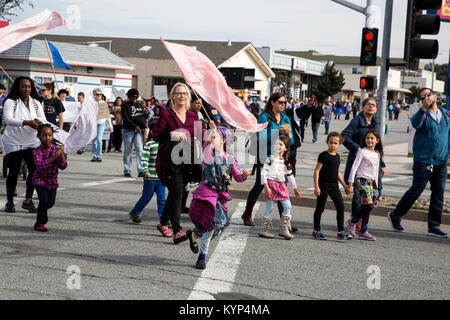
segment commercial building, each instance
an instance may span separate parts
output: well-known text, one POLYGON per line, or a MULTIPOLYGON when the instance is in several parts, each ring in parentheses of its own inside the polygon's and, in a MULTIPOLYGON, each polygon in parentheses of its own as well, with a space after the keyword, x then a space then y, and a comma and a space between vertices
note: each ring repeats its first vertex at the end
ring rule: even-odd
POLYGON ((271 47, 259 47, 258 50, 265 60, 270 66, 276 75, 276 78, 272 79, 271 84, 271 92, 279 91, 294 99, 298 98, 302 100, 313 95, 313 89, 322 78, 325 68, 326 63, 303 58, 296 56, 287 54, 283 52, 274 52, 271 47))
MULTIPOLYGON (((183 80, 180 70, 159 39, 137 39, 105 37, 70 36, 52 35, 44 35, 50 40, 90 44, 95 43, 108 49, 136 67, 135 69, 127 72, 132 78, 132 86, 138 89, 142 97, 147 98, 153 96, 161 100, 167 100, 169 91, 175 83, 183 80)), ((210 41, 168 40, 167 41, 189 46, 205 54, 217 67, 224 75, 229 86, 235 90, 235 94, 245 98, 250 95, 263 97, 270 94, 270 79, 276 76, 255 48, 250 42, 210 41)), ((45 36, 41 35, 36 38, 45 36)))

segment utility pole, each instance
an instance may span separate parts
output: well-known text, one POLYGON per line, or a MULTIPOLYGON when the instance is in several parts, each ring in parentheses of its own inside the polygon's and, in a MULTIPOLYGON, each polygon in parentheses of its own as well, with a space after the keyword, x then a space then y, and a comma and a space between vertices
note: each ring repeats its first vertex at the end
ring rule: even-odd
POLYGON ((392 20, 393 4, 393 0, 386 0, 385 11, 384 25, 383 34, 383 41, 381 62, 380 79, 380 87, 378 93, 378 110, 375 116, 376 120, 380 125, 380 134, 383 142, 384 140, 385 123, 386 103, 387 105, 388 74, 389 70, 388 59, 390 51, 391 36, 392 20))
MULTIPOLYGON (((373 14, 374 14, 371 9, 372 7, 372 0, 367 0, 366 5, 366 7, 362 7, 345 0, 330 0, 332 1, 339 4, 356 11, 365 15, 366 18, 365 23, 365 27, 369 28, 373 28, 377 26, 374 25, 374 18, 373 14)), ((368 76, 370 71, 370 67, 368 66, 363 66, 362 73, 363 76, 368 76)), ((367 90, 363 90, 362 93, 362 99, 364 99, 368 97, 368 95, 367 90)))

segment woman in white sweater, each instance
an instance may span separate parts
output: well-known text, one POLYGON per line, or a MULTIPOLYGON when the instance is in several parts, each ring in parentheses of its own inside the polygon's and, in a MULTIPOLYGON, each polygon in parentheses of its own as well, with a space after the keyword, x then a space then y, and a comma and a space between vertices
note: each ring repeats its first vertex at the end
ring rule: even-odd
POLYGON ((3 144, 9 171, 6 182, 7 192, 7 202, 5 206, 5 212, 15 212, 15 208, 13 200, 22 161, 25 160, 28 170, 28 175, 26 183, 26 195, 22 207, 31 213, 35 213, 36 209, 32 201, 32 196, 34 191, 34 187, 32 183, 32 178, 35 166, 32 154, 32 150, 37 147, 40 143, 37 137, 37 127, 43 122, 45 122, 45 116, 43 108, 39 101, 35 85, 31 78, 27 77, 18 77, 14 82, 4 104, 4 123, 3 144))

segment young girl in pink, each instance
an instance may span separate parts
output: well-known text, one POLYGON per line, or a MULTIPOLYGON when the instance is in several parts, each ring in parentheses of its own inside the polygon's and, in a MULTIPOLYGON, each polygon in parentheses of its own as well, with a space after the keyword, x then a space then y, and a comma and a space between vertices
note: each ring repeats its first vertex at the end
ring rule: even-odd
POLYGON ((290 232, 291 227, 290 223, 291 217, 290 213, 291 205, 289 198, 289 193, 285 183, 286 177, 290 185, 293 189, 296 197, 301 199, 301 195, 298 189, 292 172, 292 168, 289 162, 289 138, 283 136, 276 140, 274 149, 275 153, 270 156, 265 162, 261 172, 261 182, 264 186, 264 198, 266 201, 266 208, 262 217, 262 230, 259 236, 265 238, 274 238, 274 235, 270 233, 271 221, 271 214, 275 201, 280 201, 283 207, 281 218, 279 235, 288 240, 295 238, 290 232))
MULTIPOLYGON (((215 132, 211 139, 211 144, 206 143, 204 150, 204 160, 202 176, 202 180, 198 187, 194 192, 192 201, 189 210, 189 216, 194 224, 195 228, 186 232, 190 245, 191 250, 195 253, 199 253, 196 268, 203 269, 206 267, 206 257, 210 242, 214 235, 221 231, 228 225, 230 220, 227 214, 228 208, 226 203, 232 199, 227 192, 232 177, 238 182, 244 182, 250 173, 247 169, 244 169, 241 174, 238 170, 238 165, 234 156, 227 151, 226 146, 227 128, 219 126, 215 132), (200 250, 197 242, 199 238, 201 239, 200 250)), ((232 137, 232 133, 228 136, 232 137)))
POLYGON ((58 173, 58 169, 64 170, 67 166, 67 162, 64 155, 64 145, 61 145, 58 149, 53 143, 53 128, 48 124, 41 124, 38 128, 38 137, 41 142, 40 146, 33 150, 33 156, 36 167, 33 177, 33 184, 38 195, 39 199, 39 204, 37 210, 37 219, 33 229, 36 231, 45 232, 49 230, 44 226, 48 220, 47 211, 55 205, 56 191, 59 186, 57 177, 58 173))

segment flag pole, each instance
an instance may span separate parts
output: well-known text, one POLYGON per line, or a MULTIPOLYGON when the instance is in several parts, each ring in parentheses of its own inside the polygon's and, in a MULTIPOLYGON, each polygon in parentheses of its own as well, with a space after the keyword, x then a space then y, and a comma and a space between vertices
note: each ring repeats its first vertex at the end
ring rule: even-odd
POLYGON ((45 39, 46 46, 49 58, 53 72, 55 79, 56 86, 58 91, 59 91, 59 87, 54 66, 53 61, 48 44, 47 38, 45 36, 44 40, 45 39))
POLYGON ((7 72, 6 72, 2 66, 0 65, 1 70, 2 70, 12 83, 13 82, 14 82, 7 72))

